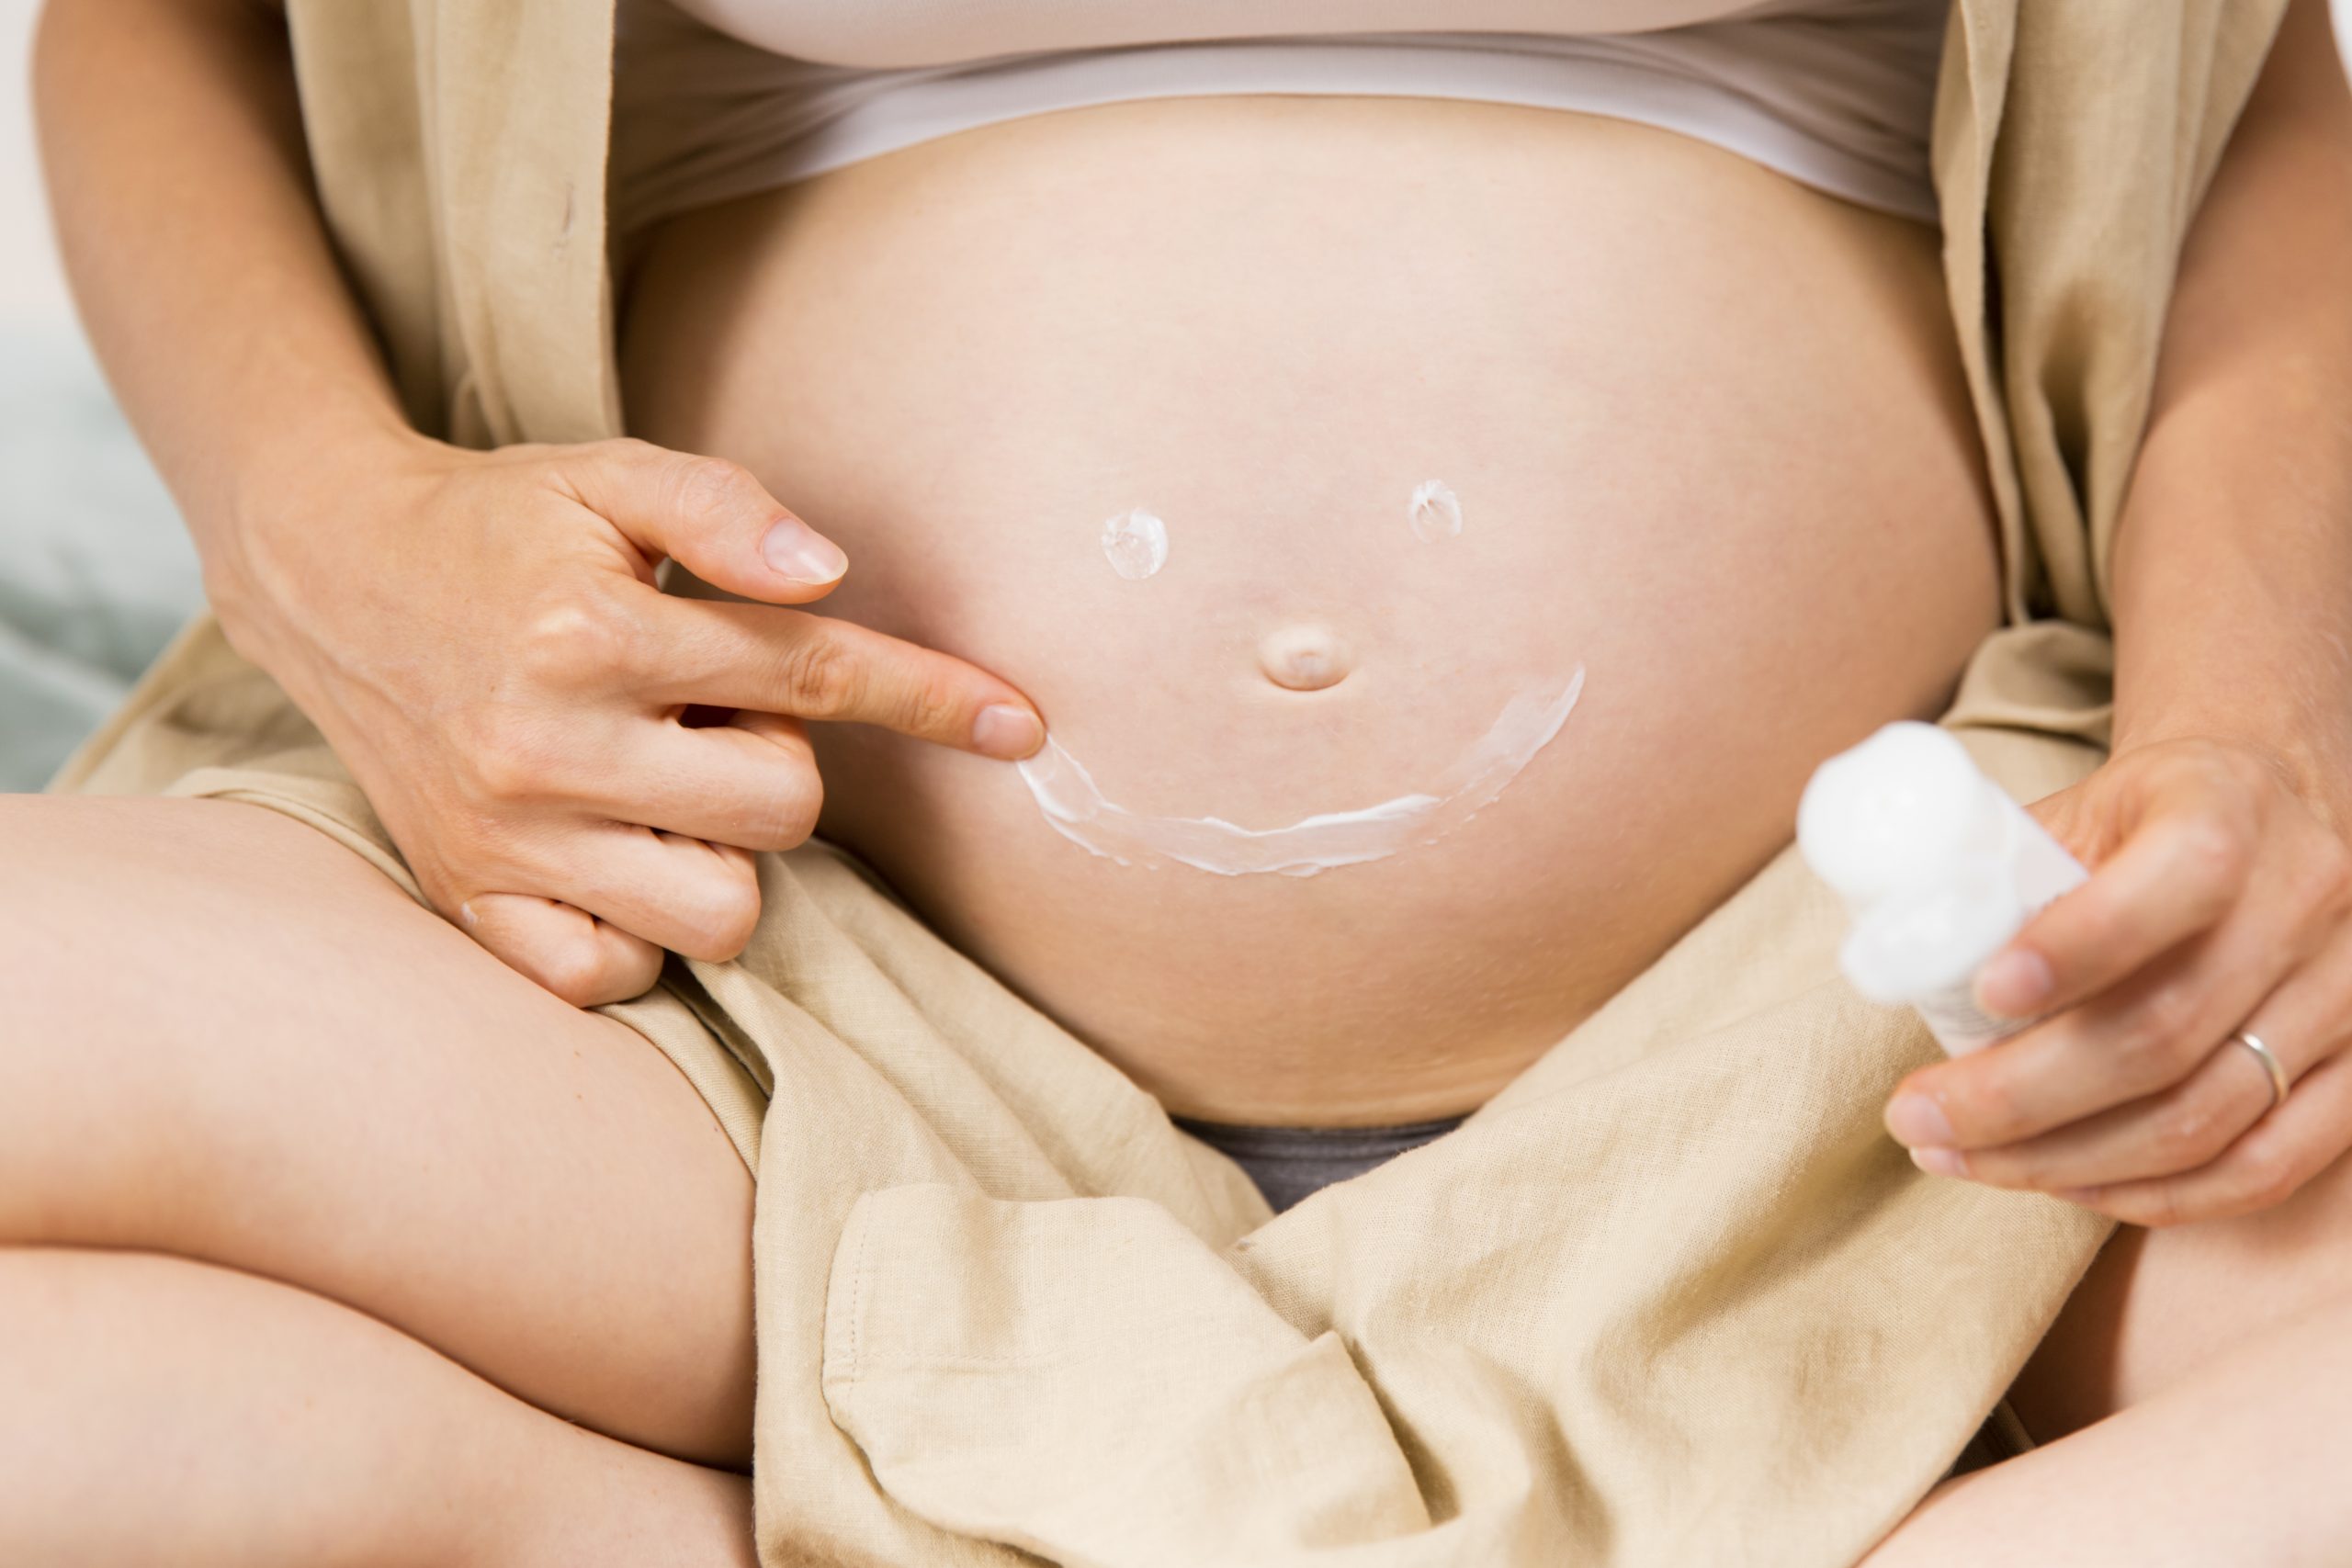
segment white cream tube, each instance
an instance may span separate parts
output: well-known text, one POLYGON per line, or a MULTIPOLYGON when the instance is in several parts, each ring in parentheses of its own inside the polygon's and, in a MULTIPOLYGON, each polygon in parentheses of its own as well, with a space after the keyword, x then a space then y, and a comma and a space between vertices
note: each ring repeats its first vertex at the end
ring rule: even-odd
POLYGON ((1818 766, 1800 801, 1797 834, 1801 852, 1814 872, 1843 897, 1854 920, 1839 951, 1841 968, 1856 988, 1874 1000, 1912 1005, 1950 1055, 1964 1054, 2017 1032, 2035 1021, 1997 1019, 1977 1008, 1973 992, 1977 970, 2042 907, 2087 878, 2086 870, 1996 783, 1981 771, 1958 739, 1939 726, 1899 720, 1818 766))

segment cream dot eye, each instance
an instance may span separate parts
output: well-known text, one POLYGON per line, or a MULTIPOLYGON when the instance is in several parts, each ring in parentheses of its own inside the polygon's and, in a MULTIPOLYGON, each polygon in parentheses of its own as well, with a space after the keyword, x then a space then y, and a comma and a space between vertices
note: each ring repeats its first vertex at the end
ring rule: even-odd
POLYGON ((1141 508, 1132 508, 1105 520, 1101 532, 1102 547, 1114 570, 1123 579, 1138 581, 1153 576, 1164 566, 1170 550, 1166 525, 1159 517, 1141 508))
POLYGON ((1407 513, 1408 524, 1415 536, 1426 543, 1436 543, 1460 535, 1464 525, 1462 506, 1454 491, 1442 479, 1424 479, 1411 493, 1407 513))

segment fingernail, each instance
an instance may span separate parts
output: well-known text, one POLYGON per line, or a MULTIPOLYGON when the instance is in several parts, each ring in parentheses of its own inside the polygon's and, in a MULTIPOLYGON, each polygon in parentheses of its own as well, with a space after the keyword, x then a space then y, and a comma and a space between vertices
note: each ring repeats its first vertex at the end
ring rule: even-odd
POLYGON ((1916 1092, 1895 1095, 1885 1111, 1885 1123, 1894 1139, 1909 1146, 1949 1145, 1954 1141, 1954 1133, 1942 1109, 1928 1096, 1916 1092))
POLYGON ((2066 1201, 2086 1206, 2094 1204, 2097 1201, 2101 1189, 2095 1187, 2082 1187, 2052 1190, 2051 1195, 2066 1201))
POLYGON ((974 747, 987 756, 1010 761, 1022 759, 1038 750, 1046 737, 1042 722, 1027 709, 1010 705, 992 705, 982 709, 976 719, 973 734, 974 747))
POLYGON ((1967 1176, 1965 1157, 1953 1149, 1936 1147, 1924 1147, 1912 1149, 1911 1157, 1916 1166, 1928 1173, 1940 1176, 1960 1178, 1967 1176))
POLYGON ((826 583, 840 578, 847 569, 847 558, 841 549, 797 518, 786 516, 773 524, 761 543, 761 553, 770 568, 788 578, 808 583, 826 583))
POLYGON ((1997 1016, 2014 1019, 2032 1016, 2054 987, 2054 977, 2048 963, 2040 953, 2029 948, 2012 948, 1998 954, 1981 968, 1974 987, 1977 1006, 1997 1016))

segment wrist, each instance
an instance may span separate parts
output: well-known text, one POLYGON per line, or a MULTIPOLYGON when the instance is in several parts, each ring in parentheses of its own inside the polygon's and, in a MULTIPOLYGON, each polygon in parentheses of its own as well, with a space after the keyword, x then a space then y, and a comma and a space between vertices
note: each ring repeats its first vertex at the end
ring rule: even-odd
POLYGON ((418 432, 390 408, 360 405, 279 427, 271 442, 239 455, 201 550, 207 597, 234 647, 283 678, 275 651, 288 631, 311 618, 303 613, 332 584, 355 581, 370 573, 370 518, 384 511, 388 494, 427 472, 450 447, 418 432))
POLYGON ((2265 762, 2332 828, 2352 838, 2352 716, 2321 716, 2242 707, 2225 711, 2169 710, 2142 715, 2129 724, 2119 710, 2110 752, 2117 756, 2161 743, 2195 742, 2221 746, 2265 762))

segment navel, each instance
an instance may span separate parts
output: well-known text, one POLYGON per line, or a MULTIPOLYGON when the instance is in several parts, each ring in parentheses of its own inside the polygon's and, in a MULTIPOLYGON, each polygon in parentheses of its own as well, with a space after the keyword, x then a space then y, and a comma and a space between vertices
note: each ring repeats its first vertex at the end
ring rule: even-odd
POLYGON ((1337 684, 1350 672, 1349 654, 1335 635, 1326 627, 1309 625, 1281 627, 1262 638, 1258 650, 1260 669, 1269 681, 1288 690, 1306 692, 1322 690, 1337 684))

